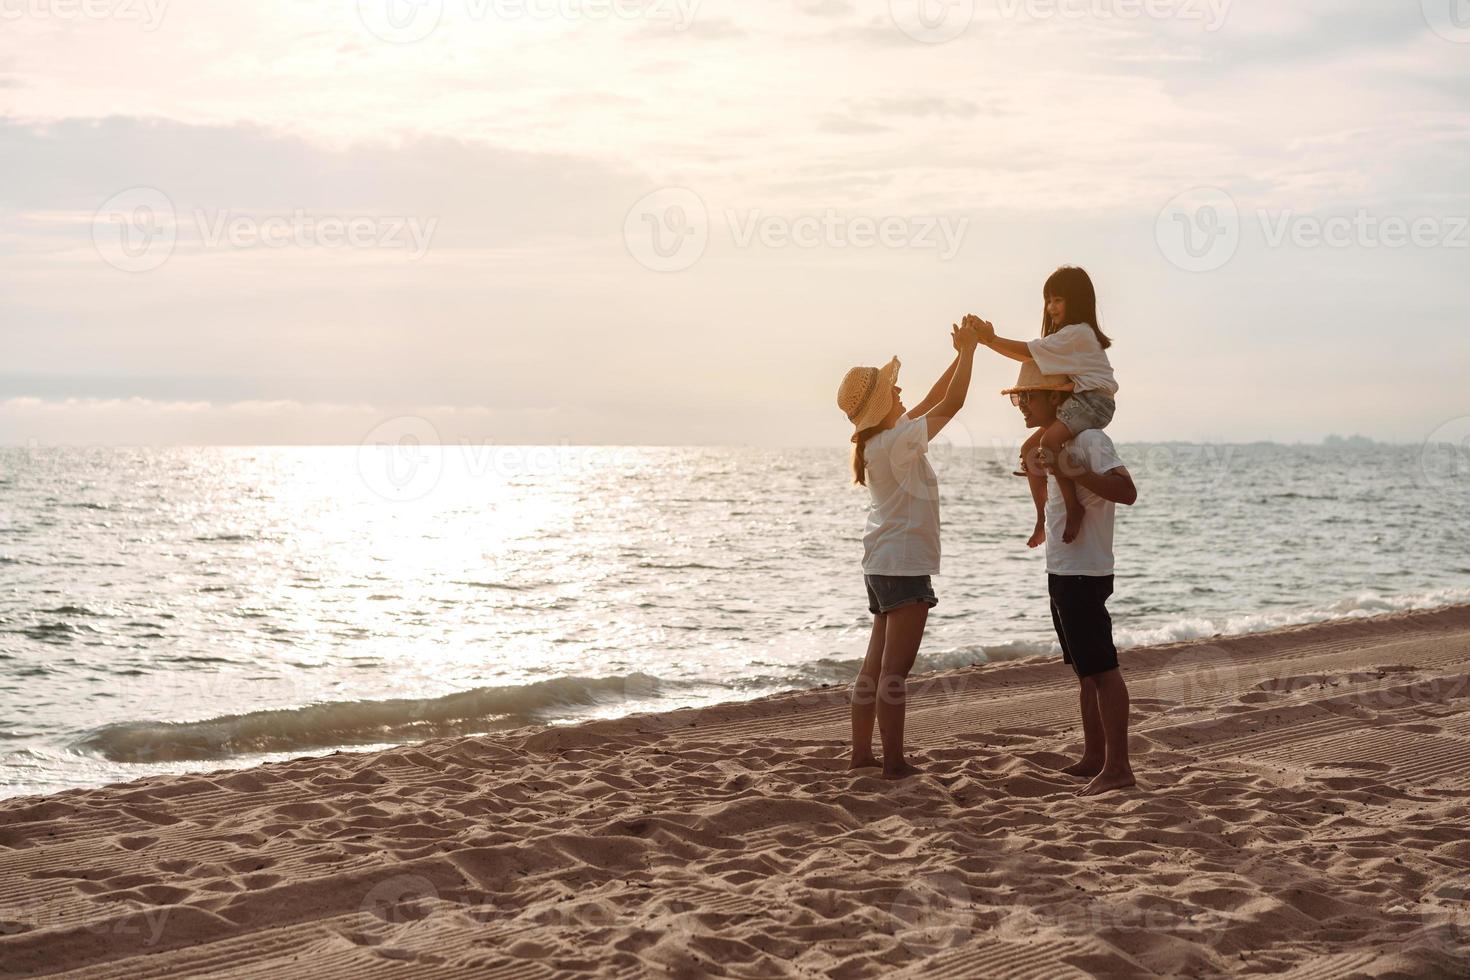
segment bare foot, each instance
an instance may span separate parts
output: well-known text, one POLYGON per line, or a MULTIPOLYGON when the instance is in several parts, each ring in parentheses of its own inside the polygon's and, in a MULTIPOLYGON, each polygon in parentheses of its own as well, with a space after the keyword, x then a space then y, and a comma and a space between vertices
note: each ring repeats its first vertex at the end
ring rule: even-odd
POLYGON ((890 769, 886 765, 883 772, 883 778, 889 780, 897 780, 920 774, 922 770, 906 762, 902 762, 895 768, 890 769))
POLYGON ((865 768, 876 768, 881 766, 880 761, 870 753, 865 755, 853 757, 848 769, 853 770, 865 768))
POLYGON ((1037 548, 1046 541, 1046 534, 1045 525, 1043 520, 1038 520, 1032 535, 1028 540, 1027 544, 1028 548, 1037 548))
POLYGON ((1079 796, 1099 795, 1113 790, 1136 786, 1136 781, 1131 769, 1120 772, 1102 771, 1082 789, 1077 792, 1079 796))
POLYGON ((1065 774, 1079 777, 1090 778, 1099 774, 1103 768, 1102 763, 1091 763, 1084 759, 1078 762, 1058 770, 1065 774))
POLYGON ((1063 543, 1072 543, 1080 532, 1086 509, 1079 504, 1076 508, 1068 508, 1063 536, 1063 543))

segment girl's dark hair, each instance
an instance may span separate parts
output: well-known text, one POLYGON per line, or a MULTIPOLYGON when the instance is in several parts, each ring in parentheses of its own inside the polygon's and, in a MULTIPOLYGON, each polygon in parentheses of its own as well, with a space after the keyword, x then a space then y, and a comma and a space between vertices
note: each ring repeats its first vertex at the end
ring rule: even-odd
POLYGON ((866 486, 866 470, 864 454, 866 441, 884 431, 884 425, 881 423, 872 427, 860 431, 853 436, 854 447, 852 459, 855 484, 866 486))
POLYGON ((1046 281, 1043 288, 1043 301, 1055 296, 1065 300, 1067 324, 1053 325, 1043 306, 1042 324, 1042 336, 1047 336, 1070 324, 1085 323, 1092 328, 1102 349, 1110 347, 1112 342, 1103 332, 1098 321, 1096 295, 1093 283, 1085 270, 1074 266, 1064 266, 1057 269, 1046 281))

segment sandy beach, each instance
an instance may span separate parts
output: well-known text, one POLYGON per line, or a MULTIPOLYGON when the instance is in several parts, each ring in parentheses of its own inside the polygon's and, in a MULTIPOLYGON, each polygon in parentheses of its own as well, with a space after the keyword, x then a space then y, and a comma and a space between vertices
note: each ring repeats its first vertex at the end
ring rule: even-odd
POLYGON ((325 757, 11 800, 0 806, 0 972, 130 978, 162 975, 528 977, 613 976, 1043 977, 1277 973, 1296 977, 1465 976, 1470 961, 1470 606, 1129 651, 1122 660, 1133 694, 1137 789, 1083 801, 1073 780, 1053 772, 1079 744, 1074 680, 1058 662, 995 664, 915 677, 908 741, 925 775, 898 784, 844 771, 848 720, 843 690, 829 688, 710 708, 325 757))

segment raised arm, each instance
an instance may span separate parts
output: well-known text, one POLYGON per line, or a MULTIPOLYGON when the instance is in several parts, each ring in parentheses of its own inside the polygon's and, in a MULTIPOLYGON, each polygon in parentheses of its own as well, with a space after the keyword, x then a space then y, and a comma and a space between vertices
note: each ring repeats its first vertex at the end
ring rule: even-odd
POLYGON ((909 410, 908 417, 917 419, 924 416, 941 401, 947 391, 960 359, 959 355, 960 347, 959 336, 960 330, 959 326, 954 326, 952 334, 952 341, 957 352, 956 357, 932 388, 926 397, 909 410))
POLYGON ((973 315, 967 315, 963 321, 966 326, 973 326, 979 334, 979 342, 1000 354, 1018 361, 1027 361, 1033 359, 1027 342, 997 337, 992 323, 973 315))
POLYGON ((954 338, 959 347, 959 355, 954 366, 943 398, 924 417, 927 424, 927 439, 933 439, 963 407, 971 380, 973 358, 978 339, 974 329, 958 328, 954 338))

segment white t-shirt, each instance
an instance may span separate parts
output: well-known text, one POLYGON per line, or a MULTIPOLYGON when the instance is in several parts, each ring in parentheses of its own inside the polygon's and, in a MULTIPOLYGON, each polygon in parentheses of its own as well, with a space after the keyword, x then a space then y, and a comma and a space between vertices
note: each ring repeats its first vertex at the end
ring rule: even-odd
POLYGON ((1114 376, 1106 351, 1102 348, 1091 325, 1080 323, 1066 326, 1054 333, 1027 343, 1033 360, 1044 374, 1065 375, 1072 378, 1076 391, 1096 390, 1115 396, 1119 387, 1114 376))
MULTIPOLYGON (((1063 543, 1066 514, 1065 504, 1054 476, 1049 476, 1046 509, 1046 552, 1048 573, 1060 575, 1108 576, 1114 573, 1113 537, 1116 504, 1100 497, 1080 485, 1075 489, 1086 511, 1080 532, 1071 544, 1063 543)), ((1123 465, 1110 438, 1103 430, 1089 429, 1078 434, 1071 442, 1093 473, 1104 474, 1123 465)))
POLYGON ((901 416, 893 427, 869 439, 865 445, 866 479, 871 501, 864 539, 863 572, 870 575, 915 576, 939 574, 940 567, 940 534, 938 481, 927 459, 927 421, 901 416))

